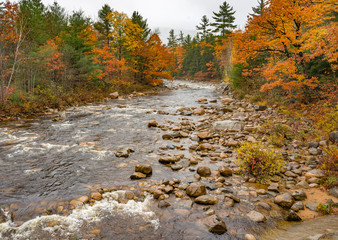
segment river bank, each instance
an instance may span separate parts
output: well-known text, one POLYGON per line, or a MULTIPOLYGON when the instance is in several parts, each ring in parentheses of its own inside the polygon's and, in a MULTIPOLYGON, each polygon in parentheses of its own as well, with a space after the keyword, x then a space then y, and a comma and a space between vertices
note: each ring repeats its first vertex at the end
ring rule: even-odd
POLYGON ((157 94, 128 99, 119 99, 100 104, 70 108, 65 111, 65 119, 55 115, 46 116, 37 121, 33 120, 10 122, 1 127, 0 157, 4 179, 0 186, 0 206, 12 216, 4 214, 4 223, 0 224, 1 237, 9 239, 27 239, 25 232, 32 238, 58 239, 62 238, 85 239, 133 239, 140 236, 146 239, 216 239, 225 237, 229 239, 259 239, 262 233, 275 226, 275 221, 300 218, 306 220, 322 215, 316 211, 319 204, 328 204, 328 199, 332 199, 332 211, 336 212, 335 204, 338 200, 319 187, 319 178, 324 175, 317 167, 323 145, 329 141, 313 144, 293 138, 283 140, 283 145, 279 148, 287 162, 284 171, 267 185, 256 184, 256 179, 236 174, 235 151, 243 142, 263 142, 268 145, 271 134, 265 125, 268 119, 280 124, 287 124, 287 119, 275 110, 236 99, 228 92, 222 95, 213 84, 178 81, 167 84, 170 90, 157 94), (139 174, 135 174, 139 180, 130 179, 136 169, 139 174), (212 232, 223 233, 220 237, 212 232), (37 214, 44 216, 36 219, 37 214), (76 222, 76 226, 69 223, 76 222))

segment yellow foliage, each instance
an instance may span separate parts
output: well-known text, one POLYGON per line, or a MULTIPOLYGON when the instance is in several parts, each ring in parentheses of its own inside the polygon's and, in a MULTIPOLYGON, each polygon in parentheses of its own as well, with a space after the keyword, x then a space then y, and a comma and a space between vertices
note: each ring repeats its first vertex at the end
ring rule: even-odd
POLYGON ((281 153, 279 153, 274 149, 269 148, 259 143, 253 143, 245 142, 236 152, 236 159, 235 163, 239 165, 239 171, 243 174, 250 174, 257 178, 257 182, 263 183, 267 181, 274 175, 279 173, 285 164, 284 160, 281 153))

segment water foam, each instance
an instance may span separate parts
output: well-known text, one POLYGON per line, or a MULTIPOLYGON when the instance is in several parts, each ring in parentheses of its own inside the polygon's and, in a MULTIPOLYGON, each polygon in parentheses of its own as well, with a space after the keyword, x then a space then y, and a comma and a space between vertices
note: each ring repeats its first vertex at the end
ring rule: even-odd
POLYGON ((152 201, 152 197, 148 196, 146 198, 143 202, 138 202, 131 200, 124 204, 118 202, 119 197, 124 196, 125 192, 123 191, 117 191, 115 192, 107 193, 103 195, 103 200, 95 202, 94 206, 85 205, 78 207, 72 211, 71 215, 65 216, 53 215, 37 217, 24 223, 18 227, 10 220, 4 223, 0 224, 0 239, 9 240, 14 239, 18 240, 35 239, 39 233, 43 232, 44 234, 49 233, 53 237, 59 236, 66 238, 74 234, 80 234, 80 228, 85 224, 99 222, 108 214, 113 215, 122 214, 129 217, 140 216, 147 222, 150 223, 155 230, 159 228, 159 220, 156 216, 155 213, 150 210, 150 206, 152 201))

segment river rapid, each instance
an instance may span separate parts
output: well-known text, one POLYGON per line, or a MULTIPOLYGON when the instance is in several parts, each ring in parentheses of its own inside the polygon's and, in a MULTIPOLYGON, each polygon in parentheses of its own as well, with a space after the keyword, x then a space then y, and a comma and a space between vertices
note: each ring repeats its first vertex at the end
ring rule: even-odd
MULTIPOLYGON (((217 210, 227 225, 228 233, 220 236, 209 233, 199 221, 208 207, 200 206, 191 207, 188 200, 184 201, 170 200, 172 206, 166 209, 159 209, 155 200, 143 191, 143 187, 149 187, 163 180, 177 179, 187 182, 194 181, 192 170, 187 167, 180 171, 174 171, 158 162, 158 158, 168 152, 172 154, 184 154, 186 160, 194 155, 189 149, 193 139, 186 138, 177 143, 163 140, 162 135, 166 133, 166 129, 146 127, 150 120, 156 120, 159 124, 188 121, 198 125, 205 116, 182 116, 176 111, 183 107, 198 108, 202 104, 195 101, 203 97, 210 101, 203 107, 216 106, 220 95, 214 84, 182 81, 166 82, 168 89, 157 94, 113 100, 99 104, 68 108, 63 121, 55 121, 55 115, 48 115, 38 119, 14 121, 0 124, 0 221, 0 239, 185 239, 244 239, 245 233, 251 233, 257 236, 275 226, 272 221, 262 224, 254 224, 243 216, 254 207, 249 201, 243 201, 233 214, 222 208, 217 210), (153 176, 144 180, 136 181, 129 179, 138 163, 147 163, 153 167, 153 176), (104 191, 103 200, 75 207, 71 201, 82 196, 89 196, 93 191, 104 191), (119 158, 114 155, 116 150, 127 147, 134 149, 128 158, 119 158), (125 201, 130 190, 134 195, 133 200, 125 201), (179 148, 172 145, 180 145, 179 148)), ((239 176, 234 178, 234 188, 244 186, 244 182, 239 176)), ((275 239, 283 235, 281 227, 274 232, 275 239)), ((212 168, 217 169, 220 163, 211 163, 212 168)))

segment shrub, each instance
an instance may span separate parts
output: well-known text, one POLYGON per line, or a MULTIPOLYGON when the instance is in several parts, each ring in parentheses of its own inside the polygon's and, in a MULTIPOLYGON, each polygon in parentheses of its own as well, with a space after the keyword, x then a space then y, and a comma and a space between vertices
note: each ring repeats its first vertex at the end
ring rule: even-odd
POLYGON ((323 178, 322 183, 324 186, 329 188, 337 185, 338 169, 338 145, 331 145, 323 149, 324 153, 322 157, 320 159, 320 165, 321 169, 325 172, 326 176, 323 178))
POLYGON ((245 174, 251 174, 256 178, 258 182, 262 183, 266 182, 274 175, 279 173, 285 164, 282 154, 277 152, 275 149, 268 148, 262 144, 245 142, 236 152, 236 159, 235 163, 239 165, 239 169, 240 173, 245 174))

